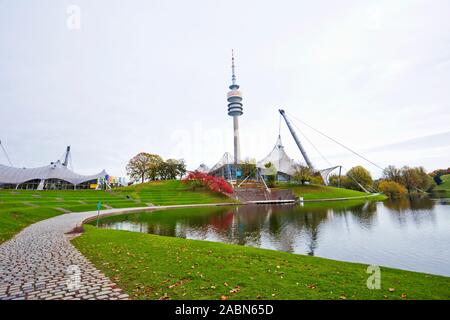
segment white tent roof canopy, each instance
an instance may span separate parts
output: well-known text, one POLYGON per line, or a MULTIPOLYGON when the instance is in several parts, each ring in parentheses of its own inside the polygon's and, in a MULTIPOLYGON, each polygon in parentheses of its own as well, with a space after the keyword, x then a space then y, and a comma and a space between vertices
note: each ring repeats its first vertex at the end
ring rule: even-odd
POLYGON ((267 169, 264 165, 270 162, 275 167, 278 172, 284 173, 290 175, 294 174, 298 165, 294 160, 289 157, 285 151, 281 141, 281 137, 279 135, 276 142, 274 147, 270 153, 263 159, 257 162, 257 168, 262 168, 262 174, 264 174, 267 169))
POLYGON ((104 178, 108 173, 104 170, 97 174, 93 175, 80 175, 70 170, 59 161, 46 166, 35 168, 19 168, 2 165, 0 163, 0 184, 20 184, 28 181, 37 179, 41 180, 52 179, 58 179, 63 180, 75 185, 100 178, 104 178))
POLYGON ((202 163, 195 171, 201 172, 204 173, 208 173, 210 170, 208 166, 202 163))

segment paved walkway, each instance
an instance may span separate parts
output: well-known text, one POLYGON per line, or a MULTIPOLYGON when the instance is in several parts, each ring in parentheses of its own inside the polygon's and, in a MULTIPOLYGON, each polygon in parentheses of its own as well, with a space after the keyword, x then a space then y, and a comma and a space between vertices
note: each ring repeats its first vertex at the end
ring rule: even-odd
MULTIPOLYGON (((38 222, 24 229, 12 239, 0 245, 0 300, 49 299, 89 299, 124 300, 128 299, 128 295, 123 293, 120 288, 102 273, 81 254, 70 242, 71 235, 65 234, 82 223, 85 219, 97 216, 97 211, 92 212, 72 213, 65 214, 38 222)), ((126 212, 155 209, 225 205, 230 205, 236 203, 224 203, 222 204, 182 205, 130 208, 102 210, 101 215, 119 214, 126 212)))
MULTIPOLYGON (((65 235, 87 218, 96 216, 97 212, 86 212, 65 214, 36 223, 24 229, 12 239, 0 245, 0 300, 49 299, 106 299, 111 300, 128 299, 128 295, 123 293, 120 288, 90 263, 70 242, 71 235, 65 235)), ((101 214, 122 213, 124 209, 101 210, 101 214)), ((134 208, 130 210, 142 210, 142 208, 134 208)))

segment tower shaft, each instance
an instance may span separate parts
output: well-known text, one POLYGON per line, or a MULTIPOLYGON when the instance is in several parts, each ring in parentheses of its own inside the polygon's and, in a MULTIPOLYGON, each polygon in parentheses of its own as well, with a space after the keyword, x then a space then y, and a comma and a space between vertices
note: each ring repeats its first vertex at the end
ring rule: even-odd
POLYGON ((238 116, 233 116, 233 122, 234 142, 234 164, 238 164, 240 159, 240 148, 239 129, 239 123, 238 116))

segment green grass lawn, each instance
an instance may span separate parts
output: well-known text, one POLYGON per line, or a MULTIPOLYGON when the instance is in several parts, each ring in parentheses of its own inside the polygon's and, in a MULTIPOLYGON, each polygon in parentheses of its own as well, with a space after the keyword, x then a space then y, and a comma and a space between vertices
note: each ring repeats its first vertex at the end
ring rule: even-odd
POLYGON ((44 191, 26 190, 0 190, 0 243, 9 239, 15 234, 27 226, 38 221, 62 214, 66 211, 74 212, 91 211, 96 210, 98 201, 102 202, 102 209, 113 208, 138 207, 145 207, 150 203, 156 205, 166 205, 187 204, 233 202, 229 198, 221 194, 204 190, 192 191, 179 181, 164 181, 147 183, 129 187, 120 188, 110 192, 91 190, 62 190, 54 191, 48 190, 44 191))
POLYGON ((437 186, 432 190, 431 194, 433 197, 440 198, 450 198, 450 174, 441 176, 443 183, 437 186))
POLYGON ((450 174, 446 175, 441 176, 442 181, 443 183, 435 187, 434 190, 438 190, 437 191, 441 190, 446 191, 450 191, 450 174))
POLYGON ((168 181, 162 181, 133 185, 133 186, 114 189, 115 194, 129 195, 139 201, 146 203, 151 203, 156 205, 191 204, 218 203, 231 202, 234 200, 220 193, 214 193, 207 190, 202 190, 192 191, 189 186, 186 185, 177 180, 170 180, 168 181))
MULTIPOLYGON (((292 189, 296 196, 302 197, 306 200, 328 199, 339 198, 364 197, 371 196, 366 193, 358 191, 347 189, 327 186, 317 185, 298 185, 284 184, 280 184, 279 188, 287 188, 292 189)), ((385 199, 386 197, 381 195, 378 199, 385 199)))
POLYGON ((366 272, 367 265, 343 262, 320 258, 255 248, 204 241, 190 240, 124 231, 101 229, 86 224, 84 234, 73 240, 74 245, 101 270, 135 299, 320 299, 450 299, 450 278, 387 268, 381 268, 381 290, 367 290, 366 281, 369 276, 366 272))

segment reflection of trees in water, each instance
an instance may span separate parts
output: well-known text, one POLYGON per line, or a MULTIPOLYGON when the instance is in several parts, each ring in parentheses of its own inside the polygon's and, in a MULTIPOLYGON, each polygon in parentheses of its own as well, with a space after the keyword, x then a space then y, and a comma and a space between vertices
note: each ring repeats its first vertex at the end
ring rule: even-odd
POLYGON ((215 208, 211 213, 195 214, 191 212, 181 211, 167 213, 163 212, 159 215, 146 222, 137 215, 129 218, 137 223, 147 223, 147 232, 167 236, 175 236, 185 238, 210 239, 216 239, 223 242, 247 245, 260 246, 263 241, 267 240, 279 250, 291 252, 295 251, 296 242, 300 241, 306 248, 308 254, 313 255, 318 246, 321 225, 325 222, 332 220, 334 216, 342 216, 346 218, 349 214, 357 220, 361 225, 371 227, 377 208, 375 202, 341 203, 310 203, 303 206, 295 205, 248 205, 232 207, 215 208))
POLYGON ((433 209, 435 203, 430 198, 426 197, 417 197, 411 198, 407 197, 403 197, 398 199, 388 199, 383 202, 386 207, 392 210, 400 212, 405 211, 428 210, 433 209))
POLYGON ((377 203, 372 201, 368 201, 362 204, 356 205, 347 209, 346 212, 350 213, 354 219, 358 224, 366 229, 371 229, 374 225, 377 212, 377 203))
POLYGON ((390 199, 383 201, 384 205, 388 210, 390 216, 399 226, 404 227, 412 221, 416 226, 420 226, 424 223, 428 222, 434 224, 436 218, 434 213, 435 203, 434 201, 427 197, 413 197, 411 198, 405 197, 397 199, 390 199))
POLYGON ((358 224, 362 226, 366 229, 369 229, 373 227, 375 218, 377 213, 377 202, 371 201, 364 202, 359 202, 352 205, 346 207, 334 208, 333 212, 335 216, 341 216, 347 220, 347 216, 350 214, 358 224))

